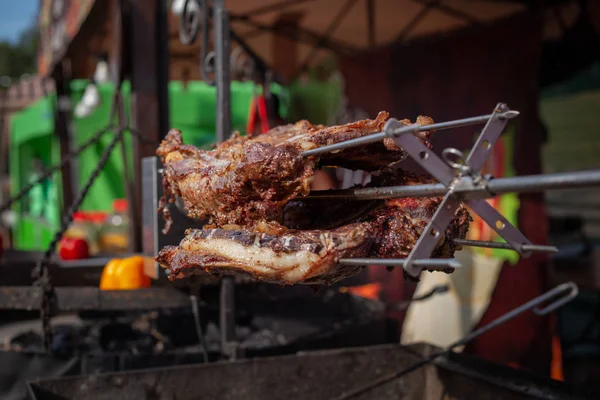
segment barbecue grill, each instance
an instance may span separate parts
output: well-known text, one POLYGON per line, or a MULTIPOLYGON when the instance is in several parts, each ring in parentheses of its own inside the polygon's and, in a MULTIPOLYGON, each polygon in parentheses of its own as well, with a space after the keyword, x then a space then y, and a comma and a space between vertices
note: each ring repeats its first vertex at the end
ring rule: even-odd
MULTIPOLYGON (((557 253, 557 247, 533 244, 503 216, 484 200, 500 194, 511 192, 537 192, 555 189, 578 188, 600 185, 600 170, 559 174, 498 178, 482 174, 481 169, 510 119, 517 118, 520 113, 499 102, 489 114, 427 125, 412 124, 405 126, 396 119, 390 119, 381 132, 335 144, 304 151, 303 156, 315 156, 381 141, 389 137, 439 183, 407 186, 348 189, 311 192, 307 199, 344 199, 367 200, 406 197, 444 197, 407 259, 340 259, 341 264, 365 266, 374 265, 403 268, 409 278, 417 279, 422 270, 451 271, 462 266, 456 259, 430 258, 433 251, 458 208, 464 203, 504 239, 505 243, 456 239, 457 245, 510 249, 525 257, 535 253, 557 253), (484 124, 483 128, 468 155, 454 148, 444 149, 439 156, 423 144, 414 134, 426 130, 438 135, 451 128, 484 124)), ((228 12, 221 1, 212 2, 212 8, 200 0, 195 8, 190 6, 193 1, 187 1, 182 12, 180 31, 186 43, 192 43, 202 27, 203 49, 202 75, 208 83, 216 86, 219 101, 217 112, 217 138, 220 142, 229 135, 229 56, 228 12), (214 51, 208 52, 208 35, 211 15, 214 27, 214 51)), ((145 199, 149 200, 145 205, 144 234, 152 237, 146 250, 153 254, 164 245, 177 243, 183 236, 182 229, 167 236, 160 235, 162 223, 156 214, 157 201, 162 194, 160 179, 161 165, 155 157, 144 160, 145 199)), ((226 277, 221 280, 222 290, 221 305, 224 310, 222 323, 224 327, 234 311, 230 306, 234 285, 234 278, 226 277)), ((182 206, 170 206, 171 214, 185 226, 186 216, 182 206)), ((156 265, 155 275, 160 279, 169 273, 156 265)), ((235 343, 234 333, 230 331, 222 340, 235 343)))
MULTIPOLYGON (((455 259, 432 259, 431 255, 440 238, 461 203, 466 204, 507 242, 502 243, 460 240, 458 245, 511 249, 526 257, 533 252, 548 253, 557 253, 556 247, 538 245, 530 242, 521 232, 487 203, 484 199, 508 192, 536 192, 554 189, 575 188, 600 184, 600 171, 494 179, 488 175, 482 175, 480 171, 491 151, 510 119, 517 117, 519 113, 500 102, 492 110, 491 114, 422 126, 416 123, 405 127, 396 119, 389 120, 382 132, 336 144, 305 151, 304 156, 321 155, 392 138, 396 144, 406 151, 407 155, 440 182, 435 184, 395 187, 352 189, 311 193, 308 199, 347 199, 366 200, 405 197, 426 197, 441 196, 443 200, 411 252, 406 259, 341 259, 342 264, 367 266, 374 265, 402 267, 409 277, 417 278, 423 269, 449 270, 462 267, 455 259), (443 149, 440 157, 421 143, 413 134, 424 130, 435 131, 476 124, 485 124, 471 151, 466 155, 454 148, 443 149)), ((516 309, 485 327, 473 333, 441 352, 436 352, 413 364, 399 373, 390 375, 362 388, 353 388, 340 398, 366 397, 386 398, 384 394, 375 391, 380 390, 391 381, 430 363, 439 362, 441 356, 482 334, 524 310, 525 304, 522 309, 516 309)), ((227 12, 221 2, 213 2, 213 15, 215 20, 215 65, 225 66, 226 60, 219 61, 219 55, 227 54, 227 31, 222 28, 228 22, 227 12)), ((234 288, 231 278, 225 278, 222 282, 221 306, 228 310, 229 316, 223 313, 222 323, 225 327, 233 312, 230 301, 234 288)), ((566 290, 571 292, 551 306, 536 313, 543 314, 554 310, 577 295, 577 287, 571 284, 545 295, 549 299, 566 290)), ((147 159, 148 171, 146 175, 153 188, 159 188, 160 167, 155 160, 147 159)), ((221 71, 218 66, 215 71, 215 82, 218 92, 228 93, 227 70, 221 71)), ((197 32, 197 26, 186 26, 184 22, 188 20, 184 9, 181 29, 190 29, 183 36, 192 42, 197 32)), ((227 94, 223 94, 217 119, 227 115, 227 94)), ((223 344, 229 343, 235 346, 235 337, 232 331, 224 329, 223 344)), ((179 207, 171 207, 173 213, 184 219, 186 211, 179 207)), ((149 231, 158 232, 160 227, 155 216, 149 231)), ((208 55, 201 67, 204 76, 208 76, 208 55)), ((204 28, 203 39, 207 36, 208 18, 198 24, 204 28)), ((241 381, 233 390, 249 391, 241 381)), ((344 392, 338 388, 336 392, 322 396, 326 399, 344 392)), ((229 131, 219 131, 216 136, 222 140, 229 131)), ((156 200, 162 194, 155 190, 149 194, 156 200)), ((319 398, 318 390, 311 390, 311 398, 319 398)), ((206 7, 197 17, 210 15, 206 7)), ((159 245, 156 232, 154 245, 159 245)), ((150 210, 154 211, 157 204, 153 203, 150 210)), ((157 276, 162 274, 157 265, 157 276)), ((227 126, 227 122, 221 122, 221 127, 227 126)), ((225 355, 235 356, 235 351, 225 355)), ((253 394, 243 393, 251 398, 253 394)), ((395 397, 399 392, 392 392, 395 397)))
MULTIPOLYGON (((288 356, 237 361, 232 363, 220 363, 204 366, 190 366, 80 377, 44 380, 31 383, 30 388, 33 400, 85 398, 92 400, 109 398, 162 399, 238 399, 259 400, 292 399, 331 400, 359 385, 366 385, 382 376, 386 371, 405 368, 440 349, 427 345, 419 344, 414 346, 385 345, 360 348, 309 352, 288 356)), ((462 354, 452 355, 412 374, 391 380, 384 385, 368 390, 354 398, 359 399, 465 399, 580 399, 593 398, 594 393, 580 393, 565 383, 553 381, 525 372, 487 362, 462 354)))
MULTIPOLYGON (((177 307, 171 302, 167 309, 160 309, 160 301, 169 301, 167 297, 156 298, 156 303, 123 297, 112 302, 112 311, 92 302, 88 310, 81 310, 81 304, 75 298, 65 299, 62 288, 58 288, 59 304, 72 304, 72 309, 79 312, 79 317, 53 320, 54 336, 52 354, 43 352, 43 338, 37 326, 26 326, 21 322, 0 328, 3 345, 0 352, 0 398, 24 399, 25 382, 32 379, 119 372, 149 368, 156 368, 218 361, 222 355, 219 325, 218 286, 203 286, 195 309, 189 297, 175 290, 164 293, 177 299, 177 307), (126 310, 127 300, 133 300, 139 308, 126 310), (20 335, 12 334, 13 340, 6 340, 10 330, 20 335), (154 310, 142 309, 143 305, 154 310)), ((246 285, 236 292, 236 317, 234 322, 238 355, 248 358, 293 354, 300 351, 374 345, 398 341, 397 337, 387 337, 385 310, 381 302, 330 289, 321 291, 316 295, 305 287, 297 287, 289 290, 275 286, 246 285)), ((30 306, 34 310, 40 302, 38 298, 31 301, 30 306)))
MULTIPOLYGON (((577 285, 564 284, 510 312, 445 349, 427 347, 413 348, 413 353, 400 346, 383 347, 299 355, 284 359, 267 359, 162 371, 150 371, 125 375, 98 376, 39 382, 31 386, 36 398, 51 396, 74 398, 114 395, 110 390, 127 388, 132 397, 182 396, 173 392, 186 387, 190 399, 203 392, 208 398, 227 391, 229 397, 269 398, 264 391, 276 392, 272 398, 292 397, 325 398, 340 395, 344 398, 397 398, 400 394, 413 393, 415 398, 429 398, 422 384, 423 379, 438 386, 430 389, 439 398, 445 391, 458 398, 467 398, 473 393, 484 399, 487 387, 489 398, 499 398, 504 394, 558 397, 569 394, 565 385, 543 382, 514 371, 495 367, 469 367, 452 363, 469 357, 452 354, 452 350, 519 314, 532 309, 538 316, 550 313, 577 295, 577 285), (501 386, 491 381, 490 373, 500 374, 507 379, 501 386), (318 367, 328 365, 333 369, 319 373, 318 367), (231 384, 232 376, 239 376, 236 386, 231 384), (452 370, 452 364, 456 367, 450 375, 438 372, 452 370), (350 358, 343 368, 337 366, 350 358), (468 388, 458 384, 469 381, 468 388), (334 379, 331 371, 341 377, 334 379)), ((518 112, 499 102, 489 114, 423 126, 416 124, 405 126, 393 118, 386 125, 384 131, 358 139, 306 151, 304 156, 313 156, 379 141, 389 137, 440 183, 435 184, 394 187, 354 189, 311 193, 308 199, 347 198, 363 200, 405 197, 444 197, 442 202, 407 259, 341 259, 340 264, 401 267, 409 277, 417 278, 423 269, 447 271, 462 267, 456 259, 432 259, 431 253, 456 210, 463 203, 468 206, 505 239, 507 243, 498 243, 464 240, 457 241, 458 245, 511 249, 524 256, 534 252, 553 253, 557 248, 532 243, 483 199, 502 193, 540 191, 600 185, 600 171, 495 179, 479 171, 509 120, 518 116, 518 112), (452 148, 444 149, 439 156, 419 142, 413 134, 425 130, 442 130, 474 124, 485 124, 469 155, 452 148)), ((193 42, 202 26, 204 43, 201 69, 203 78, 217 88, 217 140, 223 141, 230 132, 229 48, 230 44, 229 16, 222 0, 214 0, 211 6, 200 0, 196 8, 190 8, 188 0, 182 14, 181 34, 187 43, 193 42), (213 20, 215 52, 208 52, 208 28, 213 20)), ((123 119, 123 105, 117 88, 110 125, 86 142, 75 154, 95 143, 105 132, 115 128, 116 132, 90 180, 69 210, 59 231, 36 269, 37 297, 27 296, 33 291, 24 291, 14 303, 27 301, 27 307, 40 304, 46 349, 50 348, 52 336, 49 319, 53 312, 68 304, 69 294, 54 288, 49 279, 50 258, 57 243, 110 154, 126 133, 138 134, 123 119)), ((198 322, 195 297, 196 284, 220 283, 219 327, 220 343, 218 350, 226 358, 234 359, 243 353, 236 329, 235 285, 252 283, 246 280, 224 277, 216 281, 214 277, 200 275, 192 286, 192 306, 200 337, 204 328, 198 322)), ((162 223, 156 214, 162 188, 159 183, 161 166, 156 158, 144 159, 144 234, 147 254, 155 254, 160 247, 178 242, 183 234, 182 230, 170 232, 170 236, 161 235, 162 223)), ((88 309, 100 308, 103 301, 113 307, 136 294, 103 293, 90 289, 88 309)), ((200 221, 191 221, 178 206, 170 206, 177 227, 201 225, 200 221)), ((160 286, 166 271, 156 267, 155 276, 160 286)), ((165 306, 160 299, 152 298, 153 302, 143 303, 154 307, 165 306)), ((190 301, 182 293, 172 303, 190 301)), ((8 205, 24 195, 20 192, 8 205)), ((141 291, 141 296, 152 291, 141 291)))

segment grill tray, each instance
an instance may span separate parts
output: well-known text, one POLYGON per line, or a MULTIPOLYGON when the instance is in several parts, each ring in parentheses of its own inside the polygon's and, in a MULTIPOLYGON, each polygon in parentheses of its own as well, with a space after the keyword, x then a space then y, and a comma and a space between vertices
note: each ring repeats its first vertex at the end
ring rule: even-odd
MULTIPOLYGON (((439 349, 432 346, 421 344, 405 348, 395 344, 301 353, 295 355, 245 360, 236 362, 154 369, 141 371, 37 381, 29 384, 33 400, 58 399, 174 399, 181 400, 204 399, 223 399, 266 400, 285 399, 330 400, 345 391, 356 388, 390 372, 400 370, 412 364, 421 357, 439 349)), ((578 393, 569 385, 460 354, 449 357, 368 392, 356 398, 361 399, 467 399, 491 400, 496 399, 571 399, 600 398, 590 393, 578 393)))

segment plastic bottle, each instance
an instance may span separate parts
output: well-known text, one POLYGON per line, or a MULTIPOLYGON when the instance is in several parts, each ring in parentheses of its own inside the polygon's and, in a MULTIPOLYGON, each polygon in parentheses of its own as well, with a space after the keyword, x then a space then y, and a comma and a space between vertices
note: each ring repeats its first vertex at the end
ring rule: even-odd
POLYGON ((101 252, 100 245, 100 237, 101 233, 105 226, 107 219, 107 213, 98 211, 93 212, 89 212, 88 215, 89 229, 90 227, 89 236, 90 252, 92 255, 96 255, 101 252))
POLYGON ((81 211, 73 213, 73 222, 69 226, 63 235, 70 238, 76 238, 83 239, 87 241, 89 240, 90 232, 90 226, 87 214, 81 211))
POLYGON ((128 225, 129 224, 127 212, 128 206, 127 200, 123 199, 118 199, 113 202, 113 213, 107 217, 106 221, 100 235, 100 245, 101 251, 105 253, 118 254, 128 253, 129 230, 128 225))

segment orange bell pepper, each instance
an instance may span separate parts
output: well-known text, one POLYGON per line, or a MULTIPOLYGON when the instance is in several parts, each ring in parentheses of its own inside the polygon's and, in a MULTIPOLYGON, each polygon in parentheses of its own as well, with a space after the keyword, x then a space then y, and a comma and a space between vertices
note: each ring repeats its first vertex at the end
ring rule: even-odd
POLYGON ((144 272, 144 258, 141 256, 133 256, 123 259, 114 259, 105 266, 101 279, 100 285, 100 289, 105 290, 131 290, 135 289, 146 288, 150 286, 150 278, 144 272))
POLYGON ((119 283, 117 275, 117 270, 122 260, 119 258, 115 258, 110 261, 103 269, 100 281, 100 290, 117 290, 119 287, 119 283))
POLYGON ((140 256, 133 256, 123 260, 119 265, 118 276, 119 274, 119 289, 135 289, 150 287, 150 279, 144 274, 144 258, 140 256))

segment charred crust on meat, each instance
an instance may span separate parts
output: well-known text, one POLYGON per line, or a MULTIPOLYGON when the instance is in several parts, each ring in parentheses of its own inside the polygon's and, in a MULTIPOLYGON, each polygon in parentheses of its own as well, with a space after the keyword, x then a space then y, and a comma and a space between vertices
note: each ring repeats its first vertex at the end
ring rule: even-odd
MULTIPOLYGON (((178 196, 182 199, 189 217, 216 222, 217 226, 229 223, 248 225, 257 220, 282 222, 284 206, 296 197, 308 195, 315 168, 321 165, 329 165, 374 171, 405 158, 404 152, 393 143, 376 143, 318 157, 303 157, 302 151, 359 137, 381 131, 389 117, 388 112, 380 112, 376 119, 359 121, 344 125, 326 127, 303 121, 290 125, 274 128, 266 134, 253 137, 235 135, 210 151, 201 150, 183 143, 181 131, 172 128, 158 148, 157 153, 163 163, 163 185, 165 200, 161 202, 161 211, 169 229, 170 217, 164 210, 168 203, 173 203, 178 196)), ((428 132, 422 132, 417 135, 428 145, 428 132)))
MULTIPOLYGON (((171 271, 169 279, 174 280, 198 274, 250 276, 261 281, 283 284, 330 284, 361 272, 365 267, 338 264, 341 258, 406 258, 411 251, 441 202, 442 198, 411 198, 366 201, 344 200, 302 200, 309 192, 315 170, 325 165, 375 172, 368 187, 412 185, 437 182, 430 178, 407 173, 396 168, 396 164, 407 156, 391 137, 379 142, 317 156, 305 157, 301 154, 306 150, 344 141, 382 131, 389 118, 389 113, 382 112, 373 120, 364 120, 344 125, 327 127, 304 121, 274 128, 264 135, 246 136, 235 134, 209 152, 184 144, 180 130, 171 129, 156 151, 164 165, 162 179, 164 195, 158 204, 165 221, 165 234, 172 224, 168 206, 180 198, 189 217, 210 221, 203 229, 188 229, 179 246, 166 246, 156 257, 157 263, 171 271)), ((440 238, 432 257, 452 257, 457 248, 452 239, 466 237, 471 217, 462 205, 440 238)), ((430 149, 429 131, 414 134, 430 149)), ((433 124, 432 118, 419 116, 415 122, 421 125, 433 124)), ((410 125, 411 120, 401 120, 401 124, 410 125)), ((419 280, 407 275, 406 279, 419 280)))
MULTIPOLYGON (((372 211, 360 221, 329 230, 293 230, 274 223, 264 224, 257 228, 224 229, 189 230, 176 252, 181 254, 169 259, 159 255, 161 265, 171 269, 173 277, 187 275, 183 270, 200 271, 221 271, 225 268, 229 272, 238 270, 259 277, 263 280, 277 283, 330 284, 360 272, 365 267, 338 265, 339 258, 406 258, 440 203, 442 198, 424 199, 397 199, 386 201, 372 211), (307 257, 306 252, 313 255, 307 264, 286 264, 285 257, 292 256, 307 257), (236 243, 243 248, 236 250, 230 247, 236 243), (240 260, 239 250, 246 254, 240 260), (251 254, 256 254, 259 258, 253 259, 251 254), (295 269, 301 272, 290 274, 295 269), (197 241, 206 241, 203 245, 197 241), (201 250, 192 250, 193 246, 201 250)), ((460 207, 442 237, 431 257, 451 257, 456 249, 451 238, 465 238, 471 218, 465 207, 460 207)), ((407 276, 411 280, 419 279, 407 276)))

